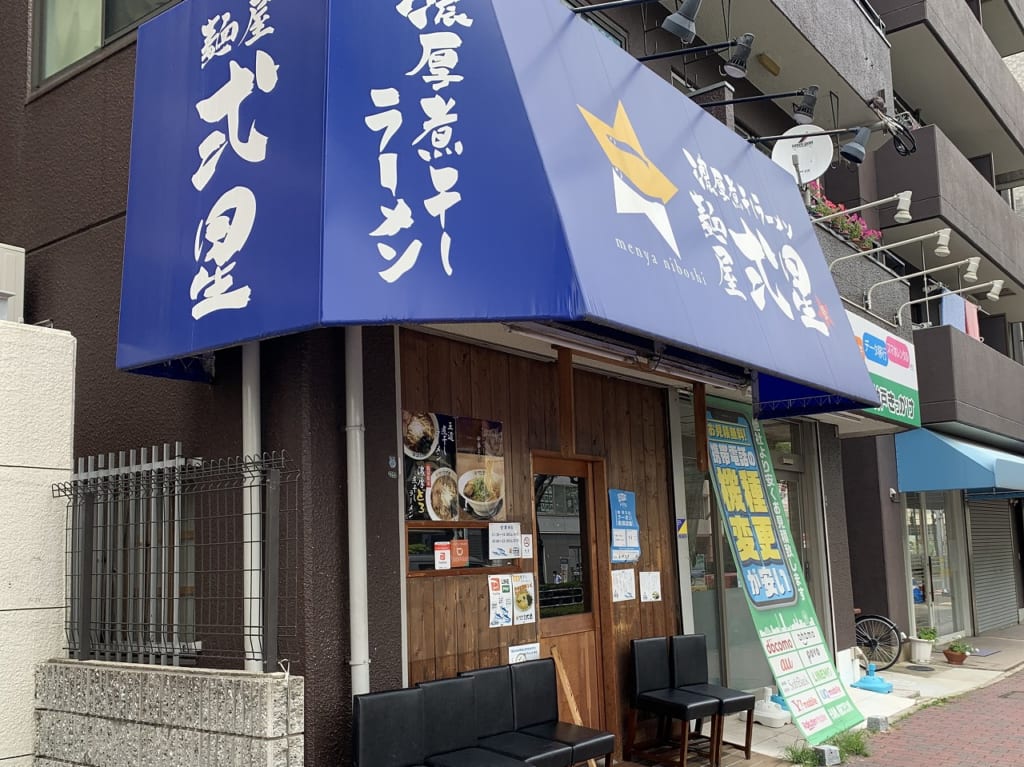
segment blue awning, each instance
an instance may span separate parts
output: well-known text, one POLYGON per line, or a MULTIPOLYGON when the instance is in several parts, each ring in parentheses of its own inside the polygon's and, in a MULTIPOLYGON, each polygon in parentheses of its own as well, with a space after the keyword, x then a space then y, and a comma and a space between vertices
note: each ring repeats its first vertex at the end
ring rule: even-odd
POLYGON ((989 447, 943 435, 926 429, 918 429, 897 434, 895 438, 899 488, 901 492, 963 490, 970 495, 979 495, 1007 497, 1024 495, 1024 457, 989 447))
POLYGON ((143 25, 139 32, 118 367, 177 375, 167 362, 261 338, 331 325, 527 321, 586 328, 608 337, 637 339, 645 355, 750 377, 755 407, 761 416, 780 416, 875 406, 877 399, 797 188, 789 175, 560 3, 549 0, 464 0, 450 7, 390 2, 328 3, 323 0, 267 5, 269 19, 235 37, 217 32, 251 15, 248 0, 185 0, 143 25))

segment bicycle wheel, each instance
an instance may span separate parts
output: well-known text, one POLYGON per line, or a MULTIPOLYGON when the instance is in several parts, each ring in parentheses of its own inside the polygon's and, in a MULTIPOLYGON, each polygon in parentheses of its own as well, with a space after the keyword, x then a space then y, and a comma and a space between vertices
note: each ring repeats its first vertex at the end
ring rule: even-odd
POLYGON ((861 665, 866 668, 866 663, 873 663, 878 671, 888 669, 899 659, 902 641, 901 633, 894 623, 887 618, 877 615, 868 615, 857 618, 855 626, 856 640, 857 646, 862 650, 865 660, 861 660, 861 665))

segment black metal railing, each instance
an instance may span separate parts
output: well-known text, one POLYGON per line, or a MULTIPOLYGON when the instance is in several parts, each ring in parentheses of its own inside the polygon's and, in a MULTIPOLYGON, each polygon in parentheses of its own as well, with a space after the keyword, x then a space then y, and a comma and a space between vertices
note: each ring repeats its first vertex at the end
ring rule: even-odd
POLYGON ((282 648, 294 662, 298 592, 297 472, 283 454, 209 461, 184 458, 179 444, 81 459, 71 481, 53 487, 54 496, 68 498, 66 532, 66 632, 68 656, 82 659, 230 668, 260 661, 266 670, 275 670, 282 648))

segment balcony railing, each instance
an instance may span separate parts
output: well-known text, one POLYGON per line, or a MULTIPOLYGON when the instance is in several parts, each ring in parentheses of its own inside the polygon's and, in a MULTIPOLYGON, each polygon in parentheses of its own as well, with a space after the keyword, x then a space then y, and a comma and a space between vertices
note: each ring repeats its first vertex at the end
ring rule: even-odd
POLYGON ((864 14, 881 35, 885 37, 885 25, 880 15, 878 14, 867 0, 854 0, 864 14))

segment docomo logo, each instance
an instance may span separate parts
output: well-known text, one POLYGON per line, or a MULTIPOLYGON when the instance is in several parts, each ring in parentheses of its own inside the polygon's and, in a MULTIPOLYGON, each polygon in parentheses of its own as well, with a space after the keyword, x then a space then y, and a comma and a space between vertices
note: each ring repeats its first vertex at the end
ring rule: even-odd
POLYGON ((886 342, 887 355, 890 362, 904 368, 909 368, 911 363, 909 347, 902 341, 894 337, 888 336, 886 342))
POLYGON ((765 649, 770 654, 775 654, 792 651, 796 648, 792 640, 788 638, 773 638, 765 642, 765 649))

